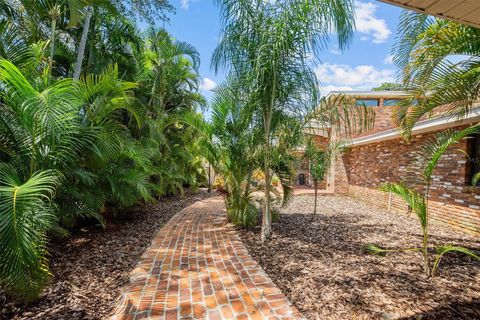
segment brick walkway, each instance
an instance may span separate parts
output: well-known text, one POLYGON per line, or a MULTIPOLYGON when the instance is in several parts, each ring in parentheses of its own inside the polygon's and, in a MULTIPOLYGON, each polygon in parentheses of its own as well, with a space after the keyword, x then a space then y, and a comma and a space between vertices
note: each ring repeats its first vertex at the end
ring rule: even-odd
POLYGON ((222 198, 216 197, 195 203, 177 214, 161 229, 154 239, 151 246, 143 255, 138 265, 131 274, 130 282, 124 289, 117 305, 112 319, 268 319, 305 319, 272 282, 259 265, 251 258, 235 230, 226 223, 224 204, 222 198))

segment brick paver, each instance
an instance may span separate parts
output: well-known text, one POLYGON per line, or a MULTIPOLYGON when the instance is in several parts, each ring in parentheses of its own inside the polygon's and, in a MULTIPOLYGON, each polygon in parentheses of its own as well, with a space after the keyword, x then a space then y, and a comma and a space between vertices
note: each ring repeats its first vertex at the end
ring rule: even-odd
POLYGON ((223 198, 215 197, 197 202, 178 213, 161 229, 154 239, 151 246, 142 256, 141 260, 131 274, 130 282, 123 290, 112 319, 256 319, 305 319, 273 283, 263 270, 251 257, 234 229, 226 222, 223 198))

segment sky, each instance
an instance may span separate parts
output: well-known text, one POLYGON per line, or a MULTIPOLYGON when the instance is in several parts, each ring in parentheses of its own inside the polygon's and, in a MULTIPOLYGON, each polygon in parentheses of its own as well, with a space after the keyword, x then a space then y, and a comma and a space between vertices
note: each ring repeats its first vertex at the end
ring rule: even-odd
MULTIPOLYGON (((396 71, 391 59, 391 53, 395 38, 398 20, 402 9, 378 1, 362 0, 355 0, 356 16, 356 30, 354 39, 347 50, 341 53, 333 40, 330 48, 318 57, 320 61, 314 68, 320 83, 321 95, 326 95, 333 90, 370 90, 384 82, 395 82, 396 76, 396 71)), ((171 16, 171 21, 164 26, 176 39, 188 42, 196 47, 201 56, 201 65, 199 71, 202 79, 201 88, 203 93, 209 101, 213 95, 212 90, 226 78, 223 73, 216 74, 210 67, 210 61, 212 53, 217 44, 220 37, 220 26, 219 9, 214 5, 212 0, 170 0, 176 8, 176 14, 171 16)))

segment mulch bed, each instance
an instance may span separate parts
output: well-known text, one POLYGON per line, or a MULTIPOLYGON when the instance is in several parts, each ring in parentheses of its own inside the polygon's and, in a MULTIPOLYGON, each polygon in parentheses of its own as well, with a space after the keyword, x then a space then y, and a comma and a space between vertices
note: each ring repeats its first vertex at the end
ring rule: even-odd
POLYGON ((63 319, 67 320, 84 319, 103 319, 109 315, 120 292, 121 287, 129 281, 129 274, 136 264, 140 256, 150 244, 152 238, 164 224, 180 210, 197 201, 214 195, 203 191, 195 194, 189 194, 182 198, 176 197, 166 197, 155 203, 136 208, 127 214, 128 220, 108 224, 106 230, 96 227, 85 227, 78 230, 69 238, 56 240, 50 246, 50 263, 53 279, 37 302, 27 305, 8 302, 4 294, 0 291, 0 319, 63 319))
MULTIPOLYGON (((420 253, 415 252, 391 254, 382 257, 365 254, 362 249, 363 244, 373 243, 390 248, 419 246, 421 242, 420 227, 415 217, 397 213, 390 213, 370 207, 358 201, 346 197, 324 196, 318 198, 319 213, 312 218, 314 197, 310 196, 298 196, 282 212, 274 226, 274 236, 266 246, 260 242, 259 229, 241 232, 241 237, 255 260, 259 262, 272 279, 284 292, 295 306, 309 319, 480 319, 480 263, 460 254, 447 254, 442 261, 438 275, 429 279, 424 275, 420 253)), ((480 252, 480 239, 431 223, 431 242, 437 244, 458 244, 480 252)))

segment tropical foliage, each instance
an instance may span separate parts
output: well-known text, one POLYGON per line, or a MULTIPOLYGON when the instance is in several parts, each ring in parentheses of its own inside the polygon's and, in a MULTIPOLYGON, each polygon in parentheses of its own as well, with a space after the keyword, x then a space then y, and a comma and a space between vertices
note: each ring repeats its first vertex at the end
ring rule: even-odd
POLYGON ((419 221, 422 233, 422 243, 420 247, 415 247, 403 249, 384 249, 372 244, 365 246, 369 252, 377 254, 384 254, 388 252, 417 251, 421 253, 423 260, 425 274, 432 277, 437 271, 442 258, 446 253, 453 252, 460 252, 480 260, 480 257, 471 251, 465 248, 448 244, 434 247, 429 244, 429 224, 430 220, 428 203, 429 201, 429 194, 432 182, 432 176, 437 165, 442 156, 449 148, 462 139, 476 133, 480 132, 480 125, 475 125, 460 131, 448 130, 438 133, 424 144, 421 149, 419 161, 424 164, 423 170, 418 178, 413 181, 403 181, 399 183, 389 183, 385 184, 380 188, 384 191, 391 192, 397 195, 401 198, 408 204, 408 208, 415 213, 419 221), (434 254, 430 253, 433 249, 434 254))
POLYGON ((423 117, 442 112, 453 117, 463 117, 468 114, 480 97, 480 29, 456 23, 409 11, 404 11, 400 20, 397 42, 394 48, 394 61, 396 65, 402 72, 402 84, 412 95, 410 102, 396 112, 394 119, 407 136, 414 124, 423 117))
POLYGON ((309 172, 314 188, 315 192, 314 201, 314 207, 313 214, 315 215, 317 211, 317 207, 318 185, 324 178, 329 165, 329 158, 325 148, 321 148, 311 137, 307 142, 305 153, 306 158, 308 162, 309 172))
MULTIPOLYGON (((163 29, 151 29, 143 34, 120 10, 126 3, 118 1, 2 1, 0 8, 0 57, 0 285, 19 298, 34 299, 49 278, 46 244, 51 234, 68 235, 68 229, 83 220, 95 219, 102 226, 105 222, 105 214, 115 217, 121 209, 169 193, 182 192, 184 187, 195 187, 204 182, 202 146, 195 138, 197 130, 181 119, 188 117, 202 118, 194 112, 205 104, 204 98, 198 93, 199 79, 198 73, 199 53, 189 44, 175 40, 163 29)), ((137 13, 146 17, 150 14, 164 15, 169 6, 165 1, 132 1, 127 8, 143 7, 137 13)))
POLYGON ((386 82, 385 82, 380 85, 380 86, 373 88, 372 87, 372 91, 384 91, 382 90, 391 91, 399 91, 403 90, 403 89, 402 85, 394 83, 386 82))
POLYGON ((235 81, 240 82, 245 91, 244 98, 248 107, 252 109, 252 122, 261 128, 262 135, 261 166, 265 175, 265 202, 262 219, 262 241, 268 240, 272 232, 271 226, 272 216, 270 193, 273 168, 278 154, 273 151, 276 143, 274 136, 285 136, 276 132, 282 130, 285 123, 282 119, 287 116, 301 119, 302 114, 316 106, 319 100, 318 84, 311 68, 311 59, 315 60, 317 54, 325 48, 332 34, 336 34, 340 48, 345 49, 351 37, 353 29, 353 1, 336 0, 332 1, 264 1, 260 0, 250 1, 216 1, 221 10, 223 35, 212 59, 214 70, 224 68, 235 81))

